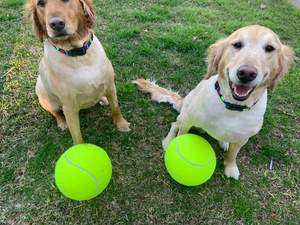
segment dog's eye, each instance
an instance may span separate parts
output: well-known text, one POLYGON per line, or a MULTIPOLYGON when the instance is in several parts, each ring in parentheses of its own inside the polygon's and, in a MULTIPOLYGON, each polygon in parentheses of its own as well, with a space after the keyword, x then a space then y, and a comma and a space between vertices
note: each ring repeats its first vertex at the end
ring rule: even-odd
POLYGON ((44 7, 45 5, 44 1, 39 1, 38 4, 39 6, 44 7))
POLYGON ((268 45, 265 49, 266 52, 271 52, 275 50, 273 47, 268 45))
POLYGON ((69 2, 69 0, 63 0, 63 2, 69 2))
POLYGON ((241 49, 242 48, 242 44, 239 42, 236 43, 232 45, 237 49, 241 49))

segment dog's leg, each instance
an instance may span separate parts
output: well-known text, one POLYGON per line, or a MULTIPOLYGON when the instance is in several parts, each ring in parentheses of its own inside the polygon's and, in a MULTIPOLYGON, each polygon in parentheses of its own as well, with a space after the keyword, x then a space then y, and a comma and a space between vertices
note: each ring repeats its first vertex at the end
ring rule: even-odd
POLYGON ((229 143, 228 142, 224 142, 218 141, 219 145, 224 151, 228 151, 229 147, 229 143))
POLYGON ((84 143, 83 139, 81 135, 79 117, 79 108, 77 109, 75 108, 74 110, 74 106, 70 107, 68 107, 64 105, 63 107, 63 111, 65 115, 70 132, 71 133, 74 145, 84 143))
POLYGON ((58 127, 59 127, 63 130, 67 128, 68 127, 66 121, 65 117, 62 112, 62 105, 58 98, 50 93, 48 93, 45 89, 41 80, 41 79, 40 75, 37 80, 36 88, 36 92, 38 96, 39 101, 43 108, 47 111, 48 111, 56 118, 58 127))
POLYGON ((119 107, 116 93, 116 89, 114 83, 113 83, 111 88, 107 90, 106 96, 108 101, 111 108, 112 113, 113 117, 113 120, 118 130, 121 131, 126 132, 131 130, 129 127, 129 123, 124 119, 122 115, 119 107))
POLYGON ((162 142, 163 148, 165 151, 171 141, 174 139, 179 129, 177 122, 176 122, 172 124, 170 131, 165 139, 162 142))
POLYGON ((177 136, 188 133, 190 129, 192 126, 193 125, 189 125, 191 124, 184 122, 186 123, 182 123, 182 124, 179 128, 179 130, 177 136))
POLYGON ((162 142, 162 144, 165 151, 171 141, 177 136, 188 133, 188 132, 192 126, 192 125, 185 120, 187 119, 186 114, 180 114, 177 119, 177 122, 173 123, 170 131, 168 135, 162 142), (184 119, 181 118, 184 117, 184 119), (182 116, 183 115, 185 116, 182 116))
POLYGON ((57 113, 56 113, 52 111, 48 110, 56 119, 57 121, 57 126, 63 130, 67 129, 68 127, 65 117, 62 111, 60 111, 57 113))
POLYGON ((236 157, 240 149, 245 143, 231 143, 230 142, 228 152, 227 150, 224 163, 225 167, 225 175, 228 177, 232 177, 237 180, 238 180, 240 174, 238 168, 236 164, 236 157))
POLYGON ((106 97, 104 96, 102 96, 99 101, 99 104, 102 105, 108 105, 109 103, 106 97))
POLYGON ((162 142, 162 144, 165 151, 171 141, 177 136, 188 133, 188 132, 193 125, 189 122, 188 118, 186 113, 189 106, 189 104, 184 104, 179 115, 178 114, 177 121, 174 123, 173 123, 170 131, 168 135, 162 142))

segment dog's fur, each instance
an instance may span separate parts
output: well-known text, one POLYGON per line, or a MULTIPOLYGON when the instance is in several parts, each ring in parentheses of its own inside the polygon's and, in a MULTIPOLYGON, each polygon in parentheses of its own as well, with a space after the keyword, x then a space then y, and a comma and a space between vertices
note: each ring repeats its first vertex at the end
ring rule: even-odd
MULTIPOLYGON (((90 47, 85 55, 73 57, 67 56, 63 54, 53 47, 54 45, 65 50, 70 50, 83 47, 90 39, 92 34, 95 20, 94 8, 91 0, 30 0, 26 6, 27 19, 41 42, 46 38, 44 46, 44 56, 40 63, 39 70, 40 74, 37 80, 36 91, 41 105, 54 116, 56 117, 58 126, 63 129, 69 127, 73 140, 75 145, 84 142, 81 135, 79 120, 79 110, 93 106, 98 102, 105 104, 110 104, 114 122, 118 130, 123 131, 130 131, 128 122, 124 119, 119 109, 114 81, 114 73, 112 65, 107 57, 103 48, 95 35, 90 47), (51 21, 56 20, 63 22, 62 29, 54 29, 51 21)), ((62 24, 56 23, 59 27, 62 24)))
POLYGON ((276 34, 267 28, 255 25, 241 28, 225 39, 220 40, 209 47, 208 64, 207 73, 203 81, 183 99, 176 93, 169 91, 143 79, 135 80, 142 92, 147 92, 151 93, 154 100, 161 102, 170 102, 180 113, 176 121, 172 126, 168 135, 163 141, 163 147, 166 148, 170 142, 175 136, 187 133, 192 126, 201 128, 214 138, 218 140, 220 145, 224 150, 228 150, 225 159, 225 173, 228 177, 232 177, 238 179, 240 174, 236 163, 236 157, 241 147, 246 144, 249 138, 259 132, 263 123, 263 117, 266 109, 267 97, 267 87, 274 91, 278 83, 288 71, 293 61, 293 52, 289 47, 282 45, 276 34), (219 83, 221 93, 226 101, 232 104, 250 107, 250 109, 245 111, 233 111, 226 108, 215 89, 215 84, 217 80, 219 83), (257 105, 252 105, 258 100, 257 105))

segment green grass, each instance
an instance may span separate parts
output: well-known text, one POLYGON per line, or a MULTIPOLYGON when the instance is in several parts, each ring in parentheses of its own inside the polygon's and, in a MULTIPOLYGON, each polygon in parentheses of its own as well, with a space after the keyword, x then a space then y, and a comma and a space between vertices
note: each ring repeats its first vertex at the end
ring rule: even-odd
MULTIPOLYGON (((208 182, 196 187, 185 187, 172 180, 165 168, 161 141, 167 134, 178 113, 169 105, 151 101, 149 95, 142 94, 131 81, 138 78, 153 78, 160 86, 172 88, 184 96, 202 80, 206 72, 206 49, 218 39, 229 35, 238 28, 252 24, 267 26, 277 33, 283 43, 293 47, 296 56, 300 57, 300 11, 286 1, 260 0, 241 1, 225 0, 155 0, 148 1, 114 0, 94 0, 97 18, 95 31, 115 69, 119 105, 124 116, 131 124, 132 132, 122 133, 115 130, 109 106, 97 106, 80 112, 82 134, 85 141, 100 146, 106 150, 112 161, 113 173, 111 181, 106 190, 94 199, 81 202, 73 201, 63 196, 55 186, 54 177, 55 164, 62 152, 72 146, 71 133, 57 129, 55 119, 39 105, 34 89, 40 60, 43 55, 43 48, 24 19, 24 0, 1 0, 0 5, 0 31, 1 35, 0 70, 1 111, 0 118, 0 224, 206 224, 297 224, 300 220, 300 135, 299 131, 300 101, 300 63, 296 62, 273 94, 269 93, 267 110, 262 130, 243 147, 238 156, 238 164, 241 174, 239 181, 227 178, 223 173, 223 159, 225 154, 218 146, 216 141, 207 135, 203 135, 212 145, 217 155, 217 166, 214 174, 208 182), (273 170, 269 170, 270 159, 274 159, 273 170), (265 10, 260 9, 261 4, 267 5, 265 10)), ((199 134, 196 129, 190 131, 199 134)))

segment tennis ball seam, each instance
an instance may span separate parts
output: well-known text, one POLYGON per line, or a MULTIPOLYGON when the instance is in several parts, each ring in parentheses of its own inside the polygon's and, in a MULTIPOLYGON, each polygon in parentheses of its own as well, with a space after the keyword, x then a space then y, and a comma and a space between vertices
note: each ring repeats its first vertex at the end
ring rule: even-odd
POLYGON ((99 184, 97 179, 92 173, 85 169, 79 166, 74 164, 70 161, 67 159, 67 153, 66 151, 65 157, 64 157, 67 162, 72 165, 75 166, 75 167, 80 169, 86 172, 95 180, 97 187, 97 189, 95 193, 92 198, 95 197, 99 190, 99 184))
POLYGON ((182 156, 180 152, 178 147, 179 143, 180 138, 181 140, 182 134, 178 139, 177 141, 176 148, 179 155, 184 161, 193 166, 200 167, 204 167, 208 166, 212 163, 213 163, 215 155, 213 152, 213 157, 210 163, 204 165, 200 165, 196 164, 190 162, 182 156))

